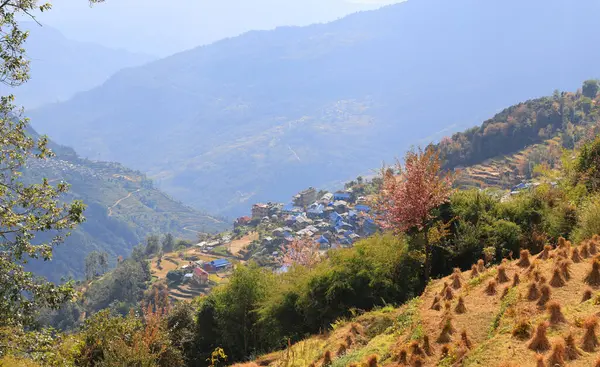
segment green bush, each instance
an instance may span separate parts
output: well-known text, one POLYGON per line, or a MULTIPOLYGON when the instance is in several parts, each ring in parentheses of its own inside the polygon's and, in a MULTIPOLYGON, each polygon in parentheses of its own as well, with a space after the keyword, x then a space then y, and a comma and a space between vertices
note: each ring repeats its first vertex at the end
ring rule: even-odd
POLYGON ((595 234, 600 234, 600 195, 595 195, 585 202, 580 209, 578 217, 577 225, 572 236, 574 240, 578 242, 590 238, 595 234))

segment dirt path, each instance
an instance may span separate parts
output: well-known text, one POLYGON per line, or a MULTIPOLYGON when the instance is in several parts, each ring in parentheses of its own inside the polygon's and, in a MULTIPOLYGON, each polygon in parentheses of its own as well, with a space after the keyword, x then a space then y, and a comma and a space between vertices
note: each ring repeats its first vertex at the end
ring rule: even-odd
POLYGON ((142 190, 140 189, 138 189, 134 191, 129 193, 128 195, 116 201, 112 206, 108 208, 108 215, 109 217, 112 216, 112 210, 124 200, 125 200, 132 196, 133 194, 138 192, 142 190))

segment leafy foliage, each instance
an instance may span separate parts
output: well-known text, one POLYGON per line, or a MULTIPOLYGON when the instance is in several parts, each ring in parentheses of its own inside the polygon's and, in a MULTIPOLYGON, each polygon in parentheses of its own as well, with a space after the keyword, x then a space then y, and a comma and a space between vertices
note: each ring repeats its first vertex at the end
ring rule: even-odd
MULTIPOLYGON (((383 185, 376 202, 379 221, 383 229, 391 229, 399 233, 415 230, 423 235, 425 258, 425 283, 428 282, 431 270, 431 249, 430 244, 432 236, 430 230, 434 226, 432 210, 447 202, 452 191, 453 174, 442 172, 439 153, 435 147, 429 146, 424 150, 410 151, 406 153, 403 166, 399 161, 396 166, 398 177, 388 170, 382 172, 383 185)), ((442 239, 445 229, 438 232, 437 240, 442 239)))

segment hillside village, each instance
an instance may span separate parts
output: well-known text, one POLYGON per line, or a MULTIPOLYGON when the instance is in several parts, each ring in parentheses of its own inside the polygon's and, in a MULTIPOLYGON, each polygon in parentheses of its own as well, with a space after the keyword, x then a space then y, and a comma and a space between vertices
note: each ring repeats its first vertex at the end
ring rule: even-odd
POLYGON ((319 191, 311 187, 296 194, 290 203, 257 203, 253 205, 251 215, 238 218, 235 222, 234 226, 237 231, 245 231, 249 230, 258 231, 261 235, 255 247, 259 250, 252 253, 252 258, 276 258, 281 247, 298 239, 310 239, 319 244, 320 249, 324 251, 341 247, 349 247, 362 238, 370 236, 378 230, 372 215, 372 210, 369 198, 358 193, 351 187, 344 190, 333 192, 319 191))
POLYGON ((236 264, 252 260, 275 271, 284 271, 288 268, 279 261, 282 247, 298 239, 310 239, 319 245, 319 249, 324 252, 330 249, 350 247, 357 241, 373 234, 377 231, 377 226, 371 214, 370 198, 360 195, 362 186, 358 184, 336 192, 317 191, 313 186, 294 195, 290 203, 257 203, 252 206, 251 215, 237 218, 232 232, 224 232, 217 235, 199 235, 202 240, 185 251, 169 253, 151 260, 153 275, 158 279, 166 278, 169 288, 171 299, 190 299, 198 295, 206 293, 213 287, 226 282, 236 264))
MULTIPOLYGON (((346 184, 344 189, 330 192, 310 187, 295 194, 288 203, 275 202, 257 203, 252 205, 250 215, 237 218, 234 222, 233 231, 228 231, 213 235, 198 235, 201 240, 184 253, 167 254, 164 258, 177 264, 167 275, 170 285, 172 299, 190 299, 195 295, 206 294, 212 288, 227 281, 236 265, 251 260, 276 272, 286 272, 289 266, 281 263, 281 250, 287 245, 299 239, 307 239, 317 243, 322 254, 331 249, 352 247, 360 239, 369 237, 378 231, 372 206, 373 199, 372 190, 379 185, 379 177, 369 181, 360 177, 355 181, 351 181, 346 184)), ((502 191, 502 202, 522 193, 528 192, 542 184, 537 181, 521 177, 522 181, 510 186, 493 183, 479 187, 480 191, 492 187, 502 191)), ((463 181, 457 182, 462 188, 468 182, 470 173, 457 169, 463 176, 463 181)), ((557 182, 551 182, 551 187, 556 187, 557 182)))

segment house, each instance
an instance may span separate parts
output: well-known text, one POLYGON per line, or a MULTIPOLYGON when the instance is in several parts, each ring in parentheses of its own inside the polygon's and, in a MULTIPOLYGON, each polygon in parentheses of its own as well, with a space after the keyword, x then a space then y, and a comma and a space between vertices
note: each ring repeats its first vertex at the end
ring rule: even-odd
POLYGON ((360 235, 359 235, 355 233, 351 233, 351 234, 347 236, 348 238, 354 242, 355 241, 359 240, 361 238, 360 235))
POLYGON ((315 201, 316 201, 317 196, 317 192, 315 188, 311 187, 310 187, 294 196, 293 201, 294 201, 294 205, 301 207, 306 207, 315 201))
POLYGON ((232 266, 230 262, 226 259, 219 259, 208 262, 203 263, 203 269, 208 272, 215 272, 228 270, 232 266))
POLYGON ((296 217, 292 215, 289 215, 285 217, 284 222, 287 226, 292 226, 296 224, 297 220, 297 218, 296 217))
POLYGON ((362 205, 356 205, 354 209, 360 212, 369 213, 371 210, 370 206, 361 204, 362 205))
POLYGON ((322 235, 322 237, 321 235, 317 241, 321 246, 322 248, 324 247, 328 247, 330 243, 330 241, 322 235))
POLYGON ((269 215, 269 207, 267 204, 261 203, 257 203, 252 206, 252 218, 255 219, 260 219, 264 217, 269 215))
POLYGON ((342 200, 337 200, 339 201, 335 201, 333 205, 336 212, 341 213, 339 214, 346 212, 348 207, 348 203, 347 202, 342 200))
POLYGON ((370 218, 366 218, 363 222, 362 230, 365 235, 369 236, 373 234, 378 230, 377 226, 374 221, 370 218))
POLYGON ((236 220, 234 223, 234 228, 240 227, 241 226, 245 226, 249 224, 251 221, 253 219, 247 216, 243 216, 236 219, 236 220))
POLYGON ((196 284, 201 285, 207 285, 209 281, 209 273, 197 266, 194 270, 192 279, 196 284))
POLYGON ((313 221, 305 216, 297 216, 296 219, 295 225, 294 225, 296 229, 302 229, 308 226, 308 225, 312 225, 313 221))
POLYGON ((335 226, 337 223, 342 221, 343 219, 340 214, 336 212, 332 212, 329 217, 331 225, 335 226))
POLYGON ((325 204, 325 205, 332 201, 334 199, 334 195, 331 193, 327 193, 323 195, 319 201, 323 204, 325 204))
POLYGON ((296 214, 296 215, 303 212, 303 209, 294 205, 295 204, 291 203, 286 205, 281 209, 281 213, 285 215, 296 214))
POLYGON ((283 228, 280 227, 275 229, 271 232, 273 236, 278 237, 282 237, 284 236, 284 232, 283 228))
POLYGON ((347 192, 341 191, 339 191, 333 194, 333 200, 336 201, 342 200, 343 201, 349 201, 351 198, 351 194, 347 192))
POLYGON ((311 237, 316 233, 310 230, 305 228, 297 232, 297 235, 301 237, 311 237))
POLYGON ((314 233, 317 233, 319 231, 317 227, 313 225, 310 225, 305 228, 305 229, 310 231, 314 233))
POLYGON ((343 221, 339 223, 337 227, 339 227, 345 230, 350 230, 354 228, 355 227, 351 224, 343 221))
POLYGON ((307 211, 307 216, 312 219, 315 219, 323 217, 324 213, 324 206, 319 203, 315 203, 311 205, 307 211))

